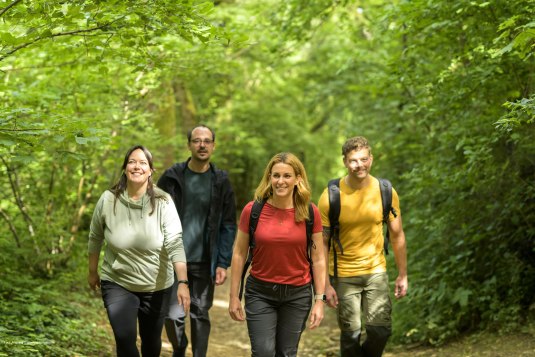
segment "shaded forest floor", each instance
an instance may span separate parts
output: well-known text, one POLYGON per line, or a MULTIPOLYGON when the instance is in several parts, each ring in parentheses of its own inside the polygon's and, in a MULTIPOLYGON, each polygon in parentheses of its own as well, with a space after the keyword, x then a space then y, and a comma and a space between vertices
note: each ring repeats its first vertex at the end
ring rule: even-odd
MULTIPOLYGON (((535 325, 525 328, 526 332, 507 335, 484 333, 470 335, 440 347, 425 347, 419 346, 413 347, 388 345, 383 357, 528 357, 535 357, 535 325)), ((212 323, 212 330, 208 352, 209 357, 250 357, 249 339, 246 324, 233 321, 228 314, 228 298, 229 280, 224 285, 216 288, 214 305, 210 312, 212 323)), ((338 356, 338 329, 334 310, 329 308, 320 327, 314 330, 307 330, 303 333, 299 347, 299 357, 333 357, 338 356)), ((114 345, 113 336, 103 307, 100 303, 100 321, 95 323, 97 329, 109 331, 99 336, 108 336, 104 339, 98 338, 96 342, 102 345, 101 356, 114 355, 114 345)), ((163 342, 161 357, 172 357, 172 348, 164 332, 162 336, 163 342)), ((187 349, 187 356, 191 357, 191 349, 187 349)))
MULTIPOLYGON (((413 347, 388 345, 384 357, 535 357, 535 326, 526 329, 527 332, 505 335, 498 335, 487 333, 483 333, 467 336, 441 347, 413 347)), ((231 320, 228 314, 228 295, 229 281, 224 286, 216 288, 216 295, 213 308, 211 310, 212 330, 208 353, 209 357, 246 357, 250 356, 249 340, 245 323, 239 323, 231 320)), ((328 309, 324 320, 319 328, 315 330, 307 330, 303 333, 298 353, 299 357, 331 357, 338 356, 338 330, 334 310, 328 309)), ((114 346, 112 334, 103 307, 102 309, 102 319, 98 322, 99 327, 109 330, 109 341, 100 341, 106 345, 103 349, 103 356, 112 354, 114 346)), ((172 357, 172 348, 163 332, 163 338, 162 357, 172 357)), ((189 348, 186 356, 191 357, 191 352, 189 348)))
MULTIPOLYGON (((444 346, 435 348, 423 347, 408 348, 404 346, 394 346, 388 345, 384 357, 514 357, 535 357, 535 327, 528 333, 500 336, 492 335, 487 333, 469 336, 444 346)), ((250 347, 245 323, 239 323, 231 320, 228 314, 228 283, 223 286, 216 288, 216 298, 214 302, 214 306, 211 310, 211 316, 213 324, 209 347, 208 356, 213 357, 250 357, 250 347)), ((298 353, 299 357, 333 357, 338 356, 338 330, 334 310, 329 308, 326 312, 326 316, 320 327, 314 330, 307 330, 303 333, 298 353)), ((170 357, 173 352, 164 335, 164 343, 161 356, 170 357)), ((187 357, 192 357, 189 350, 187 357)))

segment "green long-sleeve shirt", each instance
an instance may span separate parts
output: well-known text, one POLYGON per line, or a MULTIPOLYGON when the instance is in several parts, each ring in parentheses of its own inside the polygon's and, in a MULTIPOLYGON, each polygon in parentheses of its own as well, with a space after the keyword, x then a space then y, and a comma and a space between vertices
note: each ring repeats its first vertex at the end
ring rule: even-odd
POLYGON ((109 191, 104 192, 96 205, 91 222, 88 246, 88 253, 100 253, 104 241, 106 241, 104 260, 101 267, 101 279, 114 282, 131 291, 138 292, 151 292, 161 290, 171 286, 174 280, 173 262, 187 262, 182 241, 182 226, 172 199, 163 191, 154 187, 157 197, 155 211, 150 215, 151 207, 148 195, 144 195, 138 202, 129 198, 126 191, 120 196, 114 209, 114 194, 109 191))

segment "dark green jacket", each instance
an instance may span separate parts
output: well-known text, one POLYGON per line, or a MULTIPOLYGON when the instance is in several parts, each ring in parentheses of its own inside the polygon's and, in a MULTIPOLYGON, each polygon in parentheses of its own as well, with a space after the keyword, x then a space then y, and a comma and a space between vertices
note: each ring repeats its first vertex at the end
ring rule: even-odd
MULTIPOLYGON (((209 238, 210 246, 211 268, 212 276, 215 276, 216 267, 229 268, 231 263, 232 252, 236 231, 236 207, 235 196, 226 171, 217 169, 215 165, 210 162, 210 169, 212 173, 212 180, 211 203, 207 221, 207 234, 209 238)), ((169 193, 173 200, 177 209, 179 216, 183 217, 183 194, 185 183, 184 179, 187 166, 189 159, 187 161, 175 164, 164 172, 158 181, 158 187, 169 193)))

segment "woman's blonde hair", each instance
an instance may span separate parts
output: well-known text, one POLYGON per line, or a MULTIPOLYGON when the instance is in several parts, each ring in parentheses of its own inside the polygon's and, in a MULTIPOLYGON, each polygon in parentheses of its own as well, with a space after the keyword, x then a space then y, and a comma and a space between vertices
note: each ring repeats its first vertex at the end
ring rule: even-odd
POLYGON ((263 176, 258 186, 255 191, 254 198, 255 200, 260 201, 271 198, 273 196, 273 192, 271 184, 271 172, 274 165, 278 163, 283 163, 291 166, 297 176, 301 177, 294 189, 293 196, 293 200, 295 211, 295 221, 300 222, 306 219, 309 219, 309 211, 308 207, 310 202, 311 195, 311 191, 306 172, 303 164, 294 154, 287 152, 281 152, 272 157, 265 169, 263 176))

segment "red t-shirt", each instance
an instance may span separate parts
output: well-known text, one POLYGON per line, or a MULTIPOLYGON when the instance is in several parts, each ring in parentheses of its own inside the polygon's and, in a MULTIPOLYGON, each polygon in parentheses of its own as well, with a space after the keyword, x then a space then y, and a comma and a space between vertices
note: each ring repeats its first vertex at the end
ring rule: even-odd
MULTIPOLYGON (((311 281, 310 268, 307 256, 306 221, 295 223, 295 209, 279 209, 266 202, 261 212, 255 233, 255 245, 250 274, 259 280, 280 284, 299 286, 305 285, 311 281)), ((244 208, 240 218, 239 229, 243 232, 249 234, 249 221, 253 202, 249 202, 244 208)), ((314 220, 313 233, 322 232, 321 216, 317 207, 313 204, 314 214, 314 220)))

